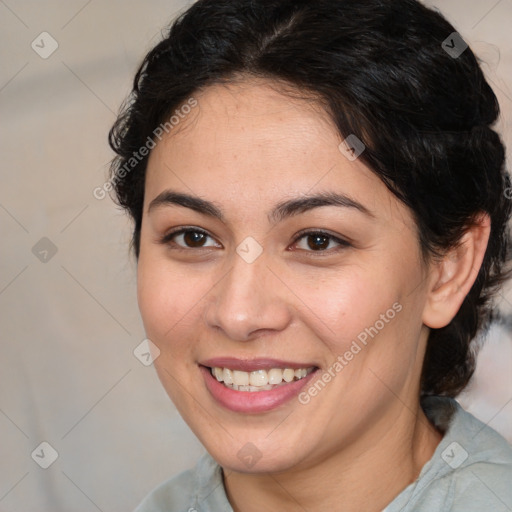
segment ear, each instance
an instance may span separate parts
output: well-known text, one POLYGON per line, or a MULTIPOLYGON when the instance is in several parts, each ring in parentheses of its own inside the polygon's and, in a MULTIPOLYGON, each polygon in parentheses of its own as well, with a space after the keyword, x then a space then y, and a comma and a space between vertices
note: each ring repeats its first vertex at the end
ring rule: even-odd
POLYGON ((463 301, 470 290, 476 279, 484 257, 490 233, 490 217, 485 213, 480 213, 474 222, 467 230, 457 247, 452 248, 441 260, 433 264, 430 272, 431 276, 426 303, 423 313, 423 323, 430 328, 442 328, 449 324, 458 312, 463 301))

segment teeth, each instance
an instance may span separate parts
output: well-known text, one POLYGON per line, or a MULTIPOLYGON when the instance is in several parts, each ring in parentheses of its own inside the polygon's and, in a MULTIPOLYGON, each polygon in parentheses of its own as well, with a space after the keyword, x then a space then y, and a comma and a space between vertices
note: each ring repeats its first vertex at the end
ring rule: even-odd
POLYGON ((297 369, 285 368, 287 369, 274 368, 267 370, 256 370, 251 372, 247 372, 225 368, 215 367, 210 370, 212 374, 219 382, 223 382, 226 386, 239 391, 254 391, 269 390, 279 385, 302 379, 314 370, 314 367, 297 369))
POLYGON ((245 386, 249 385, 249 374, 246 372, 234 370, 233 372, 233 376, 234 384, 238 386, 245 386))
POLYGON ((298 369, 294 371, 295 378, 296 376, 298 380, 299 379, 304 377, 308 374, 308 370, 306 369, 298 369))
POLYGON ((282 381, 283 371, 280 369, 272 369, 268 371, 268 383, 271 384, 280 384, 282 381))
POLYGON ((283 372, 283 379, 287 382, 291 382, 294 378, 294 370, 292 369, 285 369, 283 372))
POLYGON ((268 376, 266 371, 264 370, 256 370, 258 371, 254 371, 250 372, 249 377, 249 382, 251 386, 258 386, 256 387, 262 386, 268 384, 268 376))
POLYGON ((221 380, 226 384, 234 384, 234 382, 233 371, 229 369, 225 368, 223 370, 223 377, 221 380))

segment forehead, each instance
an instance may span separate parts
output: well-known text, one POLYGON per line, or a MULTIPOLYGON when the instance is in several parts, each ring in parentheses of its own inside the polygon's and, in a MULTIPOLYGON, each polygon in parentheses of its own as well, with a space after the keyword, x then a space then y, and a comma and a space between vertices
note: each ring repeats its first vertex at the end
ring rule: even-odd
POLYGON ((228 160, 237 159, 247 166, 252 161, 257 167, 257 160, 248 158, 256 153, 262 159, 275 159, 276 168, 285 157, 290 162, 310 153, 321 139, 325 146, 330 145, 336 150, 341 138, 332 122, 317 102, 306 96, 302 99, 293 97, 280 90, 277 83, 259 80, 227 84, 219 84, 208 87, 194 96, 199 105, 162 141, 169 151, 180 150, 180 157, 191 148, 195 150, 186 156, 190 158, 215 157, 215 164, 219 165, 228 160))
POLYGON ((161 140, 151 152, 146 179, 145 209, 152 199, 167 187, 229 203, 236 209, 241 203, 248 204, 265 203, 269 207, 284 199, 318 191, 330 190, 359 198, 369 209, 400 208, 396 200, 378 177, 359 159, 350 162, 340 151, 341 136, 328 115, 310 95, 300 99, 300 91, 294 91, 295 98, 280 89, 278 84, 266 81, 252 81, 239 83, 212 85, 194 95, 197 105, 172 131, 161 140))

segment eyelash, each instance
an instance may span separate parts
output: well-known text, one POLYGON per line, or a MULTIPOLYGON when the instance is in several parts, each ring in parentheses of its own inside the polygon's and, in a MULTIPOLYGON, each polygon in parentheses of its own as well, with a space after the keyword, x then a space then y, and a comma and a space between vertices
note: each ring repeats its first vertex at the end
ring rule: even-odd
MULTIPOLYGON (((202 234, 213 239, 207 232, 199 228, 191 227, 182 227, 184 228, 179 228, 164 235, 160 241, 160 243, 170 245, 173 250, 185 251, 207 249, 210 247, 184 247, 176 244, 172 239, 179 235, 189 232, 202 234)), ((327 238, 339 244, 339 247, 334 249, 334 252, 350 247, 351 245, 348 241, 334 236, 326 231, 320 230, 305 230, 298 233, 293 242, 294 245, 303 238, 308 236, 317 235, 327 238)), ((319 250, 317 251, 300 249, 302 250, 316 255, 319 254, 331 254, 332 248, 331 249, 319 250)))

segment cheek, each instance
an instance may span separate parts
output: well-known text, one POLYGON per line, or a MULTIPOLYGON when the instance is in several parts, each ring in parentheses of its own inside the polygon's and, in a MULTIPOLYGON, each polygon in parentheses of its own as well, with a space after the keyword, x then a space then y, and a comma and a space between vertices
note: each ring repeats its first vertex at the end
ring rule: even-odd
POLYGON ((335 388, 339 389, 336 399, 351 407, 357 407, 360 400, 365 399, 372 400, 389 392, 380 379, 393 389, 399 389, 414 366, 416 358, 416 344, 409 341, 418 338, 418 313, 410 303, 409 287, 414 269, 404 267, 394 271, 382 265, 375 265, 371 267, 355 267, 347 268, 328 279, 322 279, 318 285, 312 287, 310 279, 304 280, 301 287, 306 303, 311 305, 311 311, 307 312, 309 326, 315 325, 314 337, 319 338, 328 350, 327 363, 331 375, 335 375, 335 388), (346 390, 356 388, 359 392, 347 394, 346 390))
POLYGON ((329 308, 333 321, 330 325, 333 331, 324 341, 329 346, 332 360, 339 363, 332 369, 336 377, 336 401, 348 409, 361 407, 364 403, 369 411, 378 406, 380 400, 392 399, 396 394, 400 394, 407 382, 414 386, 414 379, 420 368, 419 348, 421 325, 421 297, 411 294, 410 285, 413 281, 405 268, 403 273, 374 275, 366 280, 360 275, 357 280, 345 282, 341 293, 331 295, 336 298, 339 308, 329 308), (334 316, 338 310, 338 317, 334 316))
POLYGON ((195 406, 187 402, 188 393, 183 393, 183 389, 190 389, 193 381, 197 376, 196 358, 193 351, 197 349, 191 339, 197 331, 197 308, 201 298, 207 292, 191 279, 190 272, 181 271, 161 258, 145 254, 141 250, 137 270, 137 295, 139 308, 147 337, 158 347, 160 353, 154 362, 154 367, 165 390, 178 409, 184 412, 195 406))
POLYGON ((302 277, 298 273, 295 277, 297 294, 310 309, 308 315, 312 320, 316 317, 316 324, 320 319, 326 333, 326 339, 332 345, 340 345, 340 350, 366 328, 374 324, 396 301, 399 294, 395 283, 387 282, 388 273, 379 272, 377 268, 369 268, 358 267, 354 265, 315 279, 302 277))
POLYGON ((206 293, 204 279, 194 279, 190 272, 186 272, 185 266, 181 268, 174 267, 158 258, 140 254, 137 272, 137 295, 138 303, 147 336, 158 345, 161 350, 177 349, 184 336, 184 331, 194 327, 193 319, 200 306, 201 297, 206 293))

